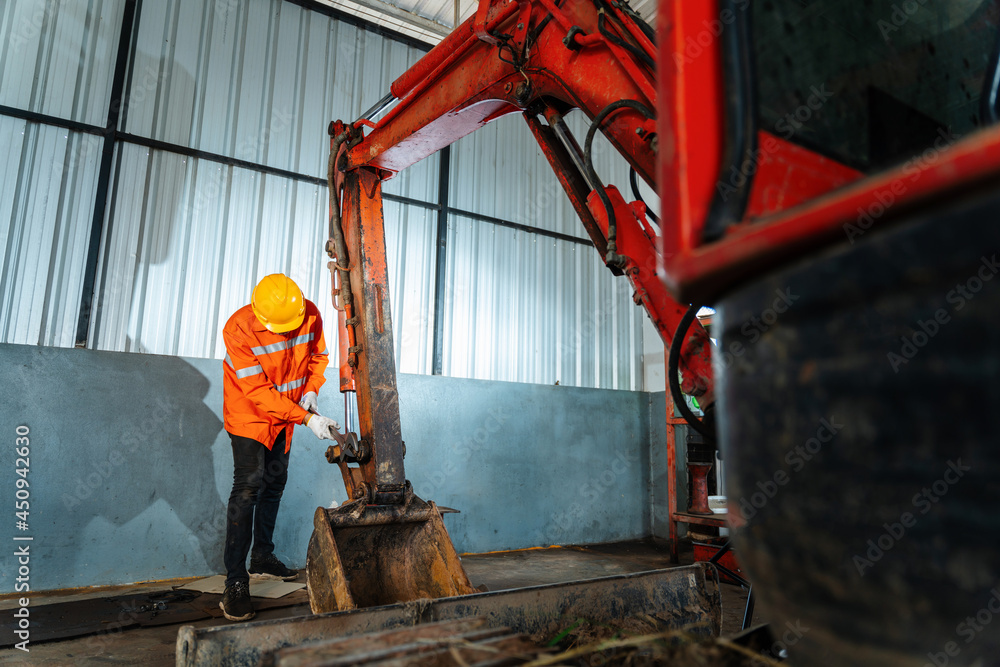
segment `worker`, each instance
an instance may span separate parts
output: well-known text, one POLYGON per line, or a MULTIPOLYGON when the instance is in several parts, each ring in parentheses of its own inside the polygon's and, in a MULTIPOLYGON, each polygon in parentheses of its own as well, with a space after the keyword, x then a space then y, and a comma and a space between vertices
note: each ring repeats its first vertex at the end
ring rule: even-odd
POLYGON ((291 439, 295 423, 305 425, 320 439, 332 439, 331 429, 340 430, 336 422, 317 413, 317 393, 325 381, 324 374, 328 361, 320 313, 313 303, 305 299, 296 283, 281 273, 265 276, 253 290, 251 303, 237 310, 228 320, 222 332, 227 353, 224 362, 224 425, 231 438, 234 461, 234 480, 227 511, 227 529, 224 558, 227 576, 221 607, 226 619, 243 622, 255 616, 249 593, 249 577, 291 581, 299 575, 275 557, 272 537, 281 497, 286 481, 291 439), (249 570, 245 562, 250 553, 249 570))

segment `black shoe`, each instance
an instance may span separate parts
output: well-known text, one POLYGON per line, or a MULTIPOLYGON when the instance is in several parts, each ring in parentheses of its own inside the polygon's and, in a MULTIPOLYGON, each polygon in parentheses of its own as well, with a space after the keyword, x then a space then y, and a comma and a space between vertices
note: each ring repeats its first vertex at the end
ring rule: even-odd
POLYGON ((267 579, 289 581, 295 580, 298 576, 298 572, 287 567, 272 553, 265 557, 259 559, 251 558, 249 570, 250 576, 256 579, 267 579))
POLYGON ((219 604, 226 618, 232 621, 246 621, 252 619, 255 614, 251 602, 248 582, 237 581, 226 586, 222 601, 219 604))

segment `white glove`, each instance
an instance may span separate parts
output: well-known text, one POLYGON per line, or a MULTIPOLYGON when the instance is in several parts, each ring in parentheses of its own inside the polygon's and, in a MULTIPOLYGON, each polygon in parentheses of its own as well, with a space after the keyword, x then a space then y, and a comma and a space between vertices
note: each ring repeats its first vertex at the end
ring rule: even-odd
POLYGON ((333 420, 318 414, 310 414, 306 422, 309 429, 320 439, 333 439, 330 429, 331 427, 335 430, 339 431, 339 424, 333 420))
POLYGON ((299 403, 300 406, 310 412, 318 413, 318 405, 316 392, 309 392, 305 393, 299 403))

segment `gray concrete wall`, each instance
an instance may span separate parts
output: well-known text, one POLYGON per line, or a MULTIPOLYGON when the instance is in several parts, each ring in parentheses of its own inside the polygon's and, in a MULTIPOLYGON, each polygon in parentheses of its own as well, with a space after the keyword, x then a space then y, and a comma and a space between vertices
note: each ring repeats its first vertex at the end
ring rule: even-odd
MULTIPOLYGON (((10 545, 13 534, 32 536, 30 586, 33 591, 222 573, 225 506, 233 477, 229 440, 221 425, 222 374, 221 361, 0 344, 0 402, 8 446, 0 448, 0 495, 11 509, 15 492, 14 429, 22 423, 30 428, 30 530, 16 531, 11 511, 3 534, 10 545)), ((406 473, 419 495, 463 511, 444 520, 460 553, 627 539, 648 535, 651 522, 650 479, 651 431, 650 394, 643 393, 403 375, 399 379, 402 429, 407 445, 406 473)), ((345 498, 339 473, 322 458, 327 446, 299 427, 293 440, 289 480, 275 532, 276 552, 294 567, 303 567, 314 507, 345 498)), ((343 401, 330 381, 319 399, 322 412, 342 422, 343 401)), ((0 594, 14 591, 16 565, 9 547, 0 559, 0 594)))
MULTIPOLYGON (((649 394, 650 452, 650 483, 649 494, 651 506, 650 525, 650 535, 656 538, 667 539, 669 534, 668 483, 669 468, 667 464, 666 399, 667 395, 665 390, 649 394)), ((686 442, 687 426, 677 426, 675 435, 676 459, 675 470, 678 508, 682 511, 687 508, 688 496, 688 483, 686 469, 687 446, 686 442)), ((687 535, 687 524, 678 524, 679 536, 687 535)))

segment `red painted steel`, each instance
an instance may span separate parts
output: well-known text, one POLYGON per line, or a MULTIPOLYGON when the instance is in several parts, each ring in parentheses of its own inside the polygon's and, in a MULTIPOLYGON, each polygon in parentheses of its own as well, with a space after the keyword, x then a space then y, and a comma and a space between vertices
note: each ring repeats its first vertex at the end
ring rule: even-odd
MULTIPOLYGON (((527 23, 517 11, 517 3, 507 3, 493 10, 492 31, 510 36, 509 42, 519 53, 530 29, 547 22, 516 68, 511 51, 477 39, 473 16, 393 84, 393 94, 403 98, 378 124, 377 128, 349 153, 349 168, 368 164, 395 172, 428 156, 500 116, 524 109, 531 102, 544 99, 551 105, 582 109, 591 119, 612 102, 624 99, 636 100, 651 109, 656 107, 654 73, 616 52, 598 30, 598 13, 592 2, 585 0, 565 0, 557 10, 568 24, 581 27, 586 35, 596 36, 591 46, 573 50, 562 43, 566 33, 557 20, 546 20, 549 11, 540 1, 531 3, 527 23)), ((646 120, 630 108, 615 114, 604 127, 608 137, 650 185, 654 182, 655 153, 650 149, 650 138, 637 136, 634 130, 646 120)))
MULTIPOLYGON (((718 537, 704 541, 692 540, 694 562, 709 562, 729 539, 725 537, 718 537)), ((736 558, 734 551, 729 550, 718 560, 719 564, 734 573, 744 577, 743 571, 736 558)), ((720 571, 719 575, 720 581, 731 584, 740 585, 740 583, 720 571)))
POLYGON ((872 230, 891 223, 897 216, 955 191, 976 187, 991 186, 1000 180, 1000 127, 982 130, 943 150, 921 168, 907 165, 856 181, 838 189, 752 223, 738 226, 719 242, 692 249, 686 253, 669 258, 665 275, 669 289, 683 298, 710 299, 742 281, 830 245, 849 242, 872 230))
POLYGON ((658 96, 665 103, 657 107, 659 142, 658 184, 661 202, 661 218, 665 223, 661 252, 667 266, 681 253, 689 251, 697 245, 715 188, 722 162, 723 106, 722 77, 718 41, 711 27, 719 14, 717 1, 682 2, 678 0, 660 0, 657 19, 658 42, 660 46, 658 96))
MULTIPOLYGON (((469 19, 457 28, 415 64, 394 81, 390 88, 394 97, 402 99, 409 95, 417 85, 423 83, 432 78, 432 74, 462 55, 464 50, 475 44, 476 40, 469 40, 475 34, 474 19, 469 19)), ((511 1, 499 3, 499 8, 486 0, 480 3, 479 11, 486 7, 488 12, 492 12, 492 16, 487 20, 494 24, 510 17, 517 10, 517 3, 511 1)))
MULTIPOLYGON (((616 187, 608 185, 605 189, 613 205, 618 228, 617 235, 619 253, 627 257, 624 272, 635 289, 633 300, 645 308, 659 332, 675 332, 688 308, 674 301, 667 292, 656 272, 657 262, 656 237, 645 216, 645 207, 639 201, 628 205, 616 187)), ((704 397, 707 405, 714 400, 711 390, 711 354, 712 344, 705 329, 700 324, 690 328, 680 363, 682 375, 681 388, 684 393, 704 397)), ((607 213, 595 190, 589 195, 587 203, 592 215, 606 235, 608 224, 607 213)), ((664 337, 664 342, 669 344, 670 337, 664 337)))
POLYGON ((687 467, 692 479, 692 486, 691 507, 689 511, 691 514, 712 515, 713 513, 708 505, 707 476, 713 465, 712 463, 706 463, 688 462, 687 467))
POLYGON ((793 207, 833 190, 863 178, 865 174, 767 132, 760 131, 758 142, 758 152, 754 162, 757 168, 745 216, 748 220, 765 217, 793 207))
POLYGON ((338 340, 339 356, 340 392, 356 391, 356 386, 354 374, 354 367, 350 365, 349 361, 350 355, 349 349, 351 345, 346 324, 347 315, 344 310, 338 310, 338 340))
MULTIPOLYGON (((674 417, 675 407, 669 390, 666 394, 666 434, 667 438, 666 447, 667 460, 666 464, 667 476, 667 511, 668 537, 671 562, 675 563, 679 562, 679 553, 678 528, 675 516, 677 509, 676 449, 676 428, 674 417)), ((664 358, 669 353, 664 349, 664 358)))
MULTIPOLYGON (((716 1, 690 2, 662 0, 658 11, 659 81, 642 63, 599 33, 595 6, 584 0, 566 0, 558 6, 551 0, 482 0, 479 11, 391 86, 400 101, 348 155, 348 167, 373 166, 394 173, 503 115, 525 109, 542 100, 561 114, 576 106, 593 118, 611 102, 629 98, 657 111, 657 133, 637 132, 647 120, 629 108, 612 115, 601 129, 648 184, 658 180, 664 224, 660 239, 650 234, 641 214, 625 213, 619 223, 628 274, 637 291, 637 300, 647 307, 666 341, 670 339, 680 303, 709 301, 744 280, 826 245, 850 240, 850 226, 870 210, 878 211, 891 196, 895 205, 865 226, 885 225, 896 213, 953 189, 1000 177, 1000 130, 985 130, 942 152, 935 163, 869 177, 773 135, 761 132, 754 180, 744 223, 733 226, 721 240, 705 245, 701 240, 705 218, 717 189, 727 182, 721 171, 725 120, 719 36, 727 25, 716 1), (659 258, 667 291, 655 287, 650 261, 659 258), (580 28, 572 42, 563 42, 572 27, 580 28), (659 242, 660 252, 644 246, 659 242)), ((702 347, 703 332, 695 331, 683 356, 687 367, 685 391, 711 390, 707 345, 702 347)), ((601 218, 600 231, 607 234, 606 212, 588 196, 590 217, 601 218)), ((642 48, 650 47, 637 27, 626 21, 624 33, 642 48)), ((581 191, 569 192, 586 224, 594 223, 582 210, 581 191)), ((604 241, 588 226, 598 248, 604 241)), ((552 161, 552 146, 542 146, 552 161)), ((615 209, 631 210, 621 202, 615 209)))
POLYGON ((398 402, 396 394, 396 374, 393 353, 387 266, 382 206, 381 181, 373 171, 367 168, 350 171, 345 178, 342 212, 343 228, 348 254, 351 260, 350 285, 353 294, 354 314, 360 321, 355 330, 357 352, 351 355, 357 387, 357 397, 360 437, 372 445, 372 463, 362 466, 363 475, 376 501, 383 490, 402 490, 404 483, 398 402))
POLYGON ((683 2, 679 0, 661 0, 658 7, 659 65, 658 98, 669 102, 657 108, 660 140, 658 182, 664 230, 661 240, 662 274, 672 295, 679 300, 708 303, 743 282, 779 265, 828 246, 852 241, 853 229, 863 224, 862 232, 891 223, 898 214, 953 191, 1000 180, 1000 129, 982 130, 924 160, 869 177, 773 135, 761 132, 758 150, 759 168, 756 172, 744 221, 730 229, 722 239, 708 244, 701 242, 705 219, 716 190, 731 182, 731 175, 721 173, 721 148, 724 140, 723 95, 717 27, 724 28, 717 2, 683 2))

